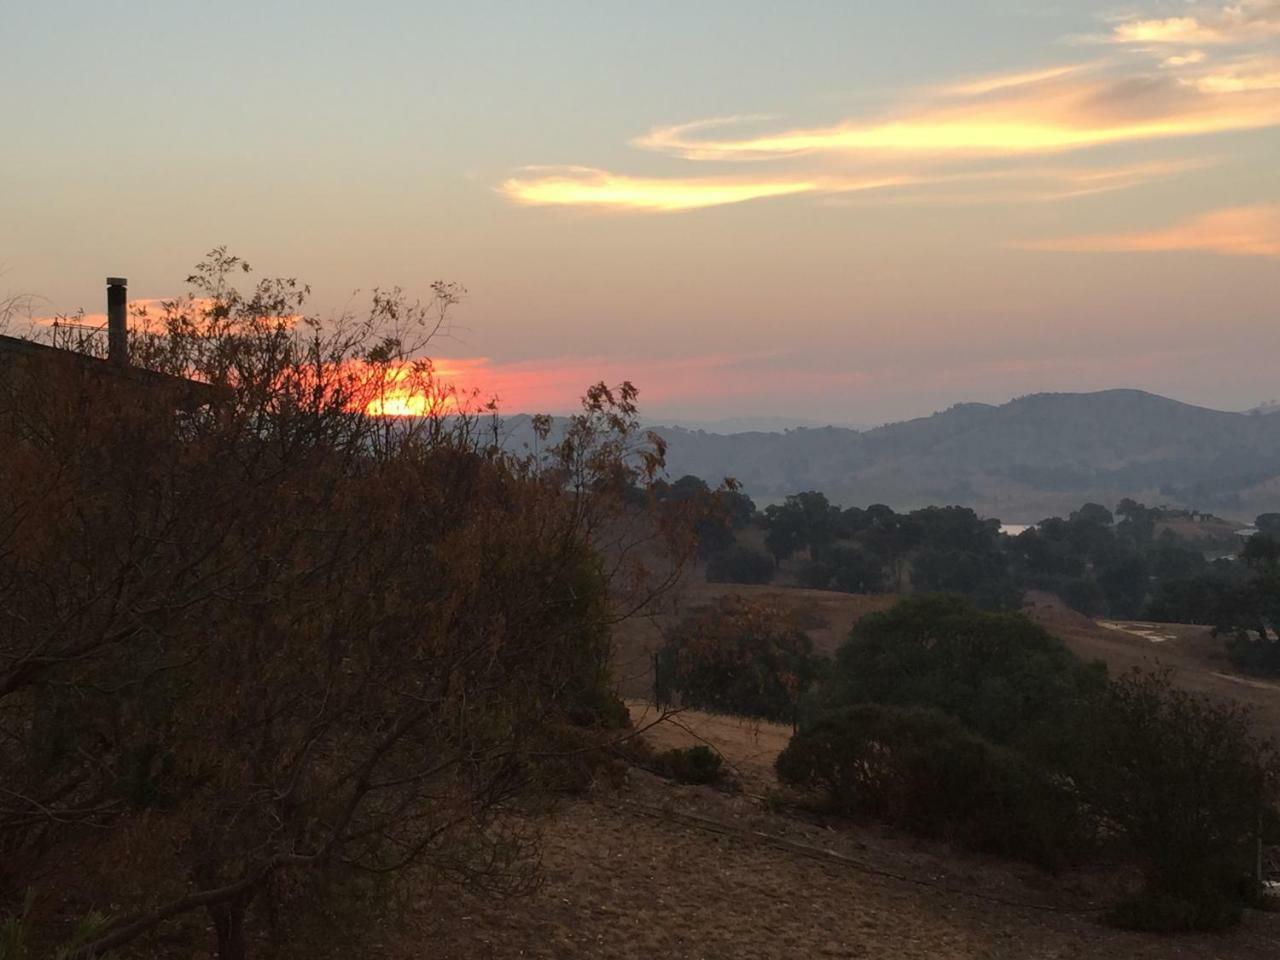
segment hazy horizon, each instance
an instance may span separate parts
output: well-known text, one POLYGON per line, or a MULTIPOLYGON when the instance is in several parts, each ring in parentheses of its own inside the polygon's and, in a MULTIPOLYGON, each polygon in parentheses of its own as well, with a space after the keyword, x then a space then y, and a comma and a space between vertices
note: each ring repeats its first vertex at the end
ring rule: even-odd
POLYGON ((547 9, 501 3, 336 5, 187 5, 48 3, 11 10, 0 88, 12 148, 0 156, 0 293, 36 293, 43 313, 101 310, 104 276, 127 275, 133 299, 172 298, 205 250, 222 243, 266 273, 311 282, 314 312, 325 317, 352 303, 352 290, 397 284, 422 297, 437 278, 467 286, 453 338, 436 343, 441 368, 464 385, 499 394, 506 411, 565 411, 591 381, 635 381, 648 420, 758 418, 874 424, 926 415, 959 402, 1001 403, 1025 393, 1132 387, 1219 410, 1245 410, 1276 396, 1274 362, 1280 339, 1280 0, 1056 4, 1001 0, 961 5, 925 1, 894 5, 708 3, 616 7, 572 1, 547 9))

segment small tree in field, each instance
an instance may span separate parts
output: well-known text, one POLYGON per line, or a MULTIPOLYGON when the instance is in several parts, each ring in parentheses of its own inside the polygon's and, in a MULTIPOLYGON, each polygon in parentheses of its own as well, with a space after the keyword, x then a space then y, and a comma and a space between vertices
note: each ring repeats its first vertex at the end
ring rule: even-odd
POLYGON ((709 557, 707 564, 706 575, 708 581, 714 583, 764 584, 771 582, 776 571, 774 561, 769 555, 748 546, 735 544, 709 557))
POLYGON ((779 721, 793 720, 800 699, 815 679, 818 665, 809 635, 796 624, 794 616, 776 605, 726 595, 707 607, 689 614, 675 627, 659 654, 657 664, 662 688, 678 693, 686 706, 779 721))

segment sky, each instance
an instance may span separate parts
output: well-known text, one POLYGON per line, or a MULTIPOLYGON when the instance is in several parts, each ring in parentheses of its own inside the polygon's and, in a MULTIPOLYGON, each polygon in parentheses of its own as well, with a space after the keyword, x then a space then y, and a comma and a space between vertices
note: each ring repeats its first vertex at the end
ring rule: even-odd
POLYGON ((206 251, 223 244, 267 275, 297 276, 313 286, 312 311, 329 316, 392 284, 426 298, 433 280, 460 282, 469 292, 431 352, 460 385, 498 394, 503 410, 565 412, 591 381, 631 379, 640 388, 642 413, 659 420, 762 416, 865 425, 927 414, 960 401, 1002 402, 1023 393, 1136 387, 1219 409, 1246 409, 1280 393, 1280 0, 1140 0, 1128 6, 1079 0, 861 0, 857 2, 408 2, 13 2, 5 6, 0 64, 0 294, 36 294, 40 315, 102 310, 104 276, 128 276, 132 298, 171 298, 206 251))

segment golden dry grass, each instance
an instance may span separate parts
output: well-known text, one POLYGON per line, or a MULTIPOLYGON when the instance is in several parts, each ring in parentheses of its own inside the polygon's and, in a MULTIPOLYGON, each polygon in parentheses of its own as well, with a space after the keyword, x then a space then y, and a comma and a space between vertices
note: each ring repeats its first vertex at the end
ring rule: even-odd
MULTIPOLYGON (((567 803, 547 825, 544 841, 545 884, 530 897, 505 901, 469 894, 442 896, 416 903, 372 956, 389 958, 599 958, 621 960, 839 957, 926 960, 1024 960, 1080 958, 1163 960, 1261 960, 1280 948, 1280 915, 1249 914, 1243 926, 1225 935, 1168 938, 1116 932, 1099 924, 1095 884, 1086 877, 1050 877, 1038 871, 911 840, 877 828, 828 825, 766 812, 752 797, 670 784, 636 772, 620 790, 605 789, 567 803), (705 822, 725 825, 723 830, 706 829, 705 822)), ((705 736, 725 735, 720 745, 744 762, 758 749, 756 737, 724 726, 721 718, 683 716, 705 736)))
POLYGON ((1240 675, 1233 667, 1223 651, 1221 641, 1212 637, 1209 628, 1190 625, 1120 623, 1109 629, 1068 608, 1056 596, 1033 592, 1028 595, 1026 609, 1029 616, 1063 641, 1077 655, 1087 660, 1102 660, 1114 675, 1134 668, 1171 670, 1173 682, 1186 689, 1218 699, 1233 699, 1248 706, 1254 713, 1256 730, 1261 734, 1280 740, 1280 686, 1240 675), (1143 632, 1156 632, 1172 639, 1153 643, 1143 632))

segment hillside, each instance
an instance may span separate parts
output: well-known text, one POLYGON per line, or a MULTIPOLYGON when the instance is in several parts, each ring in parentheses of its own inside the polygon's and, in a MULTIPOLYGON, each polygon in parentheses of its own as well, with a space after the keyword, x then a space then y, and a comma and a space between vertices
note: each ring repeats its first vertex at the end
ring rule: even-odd
POLYGON ((957 503, 1012 523, 1027 523, 1068 511, 1089 499, 1111 504, 1127 496, 1149 503, 1196 508, 1239 519, 1280 508, 1280 417, 1213 411, 1132 389, 1083 394, 1035 394, 1001 405, 961 404, 934 415, 861 432, 838 427, 724 435, 669 427, 658 430, 668 442, 668 467, 673 476, 691 473, 710 479, 733 475, 757 501, 767 502, 804 489, 824 490, 834 502, 853 506, 883 501, 898 510, 957 503))
MULTIPOLYGON (((1280 938, 1280 915, 1249 911, 1242 926, 1222 934, 1166 936, 1112 930, 1098 919, 1117 882, 1104 871, 1070 871, 1058 875, 916 838, 870 823, 827 818, 761 800, 776 789, 772 763, 791 737, 789 726, 686 710, 647 729, 644 735, 657 750, 706 743, 722 754, 741 789, 738 793, 669 783, 637 769, 565 802, 544 825, 545 883, 528 898, 501 901, 466 893, 409 902, 378 955, 398 960, 419 955, 423 942, 433 943, 434 955, 447 958, 600 957, 618 960, 795 956, 930 958, 934 960, 1058 960, 1069 957, 1159 960, 1239 960, 1272 955, 1280 938)), ((1204 628, 1159 625, 1159 643, 1145 624, 1097 623, 1065 608, 1055 597, 1029 596, 1026 611, 1085 659, 1103 659, 1116 674, 1138 665, 1170 667, 1179 685, 1214 696, 1238 698, 1256 709, 1261 732, 1280 735, 1280 687, 1232 675, 1204 628)), ((682 604, 702 603, 721 593, 740 594, 810 612, 825 624, 812 632, 819 648, 829 653, 857 619, 894 599, 764 586, 713 585, 690 582, 682 604)), ((632 623, 620 638, 620 665, 642 668, 666 618, 632 623)), ((636 698, 629 704, 637 727, 656 719, 655 709, 636 698)), ((636 697, 642 697, 646 682, 634 676, 636 697)))
MULTIPOLYGON (((629 621, 619 639, 618 670, 630 683, 632 719, 656 750, 707 742, 723 755, 741 792, 673 784, 639 769, 613 770, 584 794, 568 798, 541 823, 544 882, 528 896, 497 900, 481 892, 453 891, 403 898, 368 955, 398 960, 421 956, 425 943, 441 959, 594 957, 620 959, 754 957, 894 957, 939 960, 1058 960, 1071 957, 1135 960, 1242 960, 1272 955, 1280 938, 1280 915, 1249 911, 1242 925, 1226 933, 1168 936, 1119 931, 1099 922, 1103 907, 1114 898, 1116 878, 1103 871, 1082 870, 1050 875, 1030 866, 968 852, 871 823, 830 818, 762 799, 777 789, 772 763, 791 737, 789 726, 686 710, 649 728, 658 715, 644 700, 647 656, 678 609, 654 620, 629 621)), ((1027 612, 1083 657, 1103 659, 1115 673, 1136 665, 1171 667, 1180 684, 1211 695, 1238 697, 1256 708, 1263 731, 1280 734, 1280 688, 1232 676, 1201 628, 1160 625, 1170 638, 1159 643, 1142 638, 1143 624, 1100 624, 1066 609, 1051 596, 1032 595, 1027 612)), ((895 598, 774 587, 706 584, 690 577, 678 600, 682 608, 731 592, 814 614, 816 646, 829 654, 858 619, 895 598)), ((341 934, 315 948, 313 957, 346 956, 341 934)))
POLYGON ((566 803, 546 827, 543 846, 546 883, 529 897, 504 901, 466 893, 410 902, 373 956, 396 960, 422 957, 425 943, 441 959, 604 958, 611 960, 728 960, 732 958, 819 957, 918 960, 1060 960, 1083 957, 1111 960, 1249 960, 1272 955, 1280 932, 1280 916, 1254 913, 1230 933, 1170 937, 1117 931, 1101 925, 1091 877, 1060 877, 888 833, 878 828, 821 823, 767 811, 749 795, 728 796, 705 787, 680 787, 634 772, 622 788, 603 787, 566 803))
MULTIPOLYGON (((1100 622, 1073 611, 1056 597, 1039 591, 1027 594, 1024 609, 1029 617, 1064 642, 1071 651, 1086 661, 1101 660, 1115 676, 1135 668, 1171 670, 1174 682, 1184 688, 1216 699, 1235 699, 1252 709, 1259 732, 1280 742, 1280 683, 1241 676, 1227 659, 1220 641, 1213 638, 1209 627, 1181 625, 1100 622), (1153 642, 1152 637, 1172 639, 1153 642)), ((891 607, 899 598, 893 594, 866 595, 765 585, 709 584, 690 575, 682 585, 671 612, 651 618, 635 618, 622 624, 616 633, 615 666, 624 697, 645 699, 652 691, 651 655, 663 642, 664 632, 681 612, 729 593, 782 606, 813 619, 808 631, 817 652, 830 657, 862 616, 891 607)))

